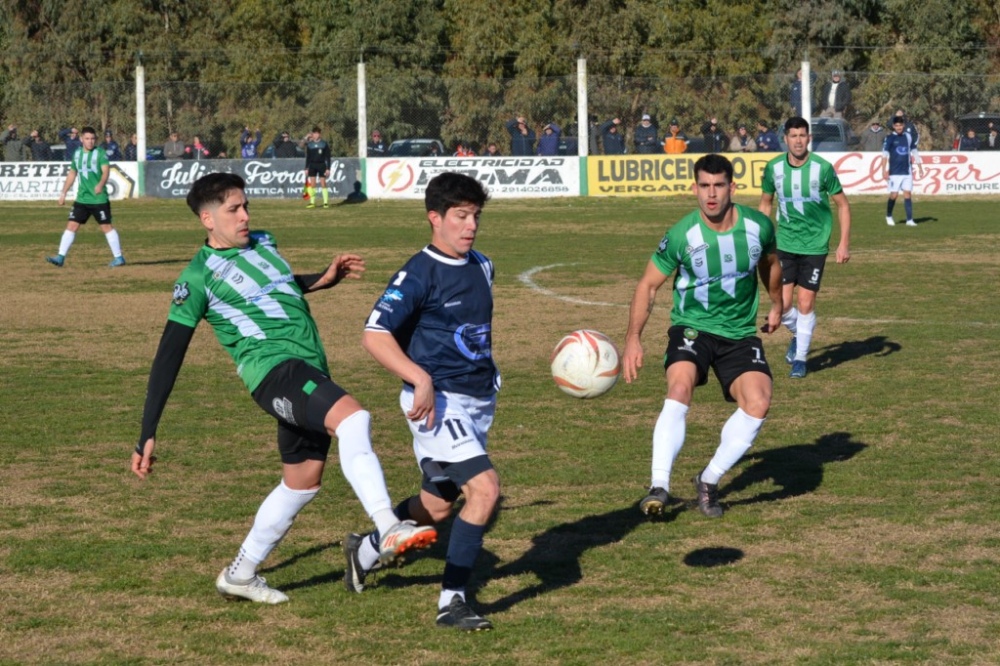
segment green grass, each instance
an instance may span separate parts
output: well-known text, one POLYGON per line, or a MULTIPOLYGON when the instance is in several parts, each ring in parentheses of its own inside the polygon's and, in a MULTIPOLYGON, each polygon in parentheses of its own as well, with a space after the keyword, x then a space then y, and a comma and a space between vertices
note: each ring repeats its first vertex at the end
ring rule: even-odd
MULTIPOLYGON (((436 629, 433 620, 447 534, 430 552, 384 574, 361 596, 343 590, 340 539, 369 524, 334 460, 320 492, 262 571, 293 600, 279 608, 223 601, 214 591, 213 578, 235 553, 259 503, 280 478, 272 421, 252 403, 209 329, 199 329, 161 424, 155 476, 141 483, 126 470, 138 431, 146 380, 176 277, 204 238, 182 201, 130 201, 113 205, 129 266, 110 271, 108 249, 95 225, 86 225, 62 270, 44 264, 63 230, 66 209, 49 204, 0 204, 0 232, 9 276, 0 309, 0 664, 333 664, 590 664, 603 659, 632 664, 987 664, 1000 662, 996 470, 1000 461, 996 378, 1000 369, 996 201, 981 199, 921 199, 915 206, 920 228, 886 227, 882 198, 854 199, 853 259, 846 266, 827 264, 808 378, 790 381, 783 359, 787 330, 765 340, 775 378, 773 409, 755 447, 721 482, 726 517, 712 522, 679 502, 661 520, 647 521, 635 508, 649 476, 651 430, 665 392, 658 361, 665 342, 669 298, 663 293, 644 335, 647 362, 638 380, 594 401, 577 401, 558 392, 548 375, 548 354, 559 337, 577 327, 595 328, 622 342, 631 290, 665 229, 695 204, 687 199, 493 201, 486 208, 477 246, 497 263, 495 353, 505 379, 490 448, 502 480, 503 502, 475 574, 476 605, 496 623, 494 633, 472 636, 436 629)), ((254 227, 274 231, 287 257, 303 272, 318 270, 338 251, 359 251, 369 259, 366 278, 310 297, 337 378, 373 413, 373 435, 393 498, 401 499, 419 487, 408 435, 397 405, 398 384, 359 348, 363 320, 390 275, 430 237, 419 202, 376 202, 311 212, 292 202, 253 201, 254 227)), ((693 495, 687 480, 711 458, 721 425, 731 412, 714 379, 696 392, 672 490, 688 503, 693 495)))

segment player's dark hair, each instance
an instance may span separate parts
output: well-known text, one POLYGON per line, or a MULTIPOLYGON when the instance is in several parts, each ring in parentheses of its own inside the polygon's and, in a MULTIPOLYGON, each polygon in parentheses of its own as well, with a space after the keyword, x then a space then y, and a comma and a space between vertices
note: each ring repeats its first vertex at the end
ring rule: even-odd
POLYGON ((805 129, 809 134, 810 128, 810 124, 805 118, 798 116, 792 116, 785 121, 784 128, 784 134, 786 135, 793 129, 805 129))
POLYGON ((694 165, 694 172, 696 181, 700 172, 704 172, 712 175, 725 174, 728 182, 733 182, 734 174, 734 168, 732 162, 727 158, 720 154, 707 154, 698 159, 694 165))
POLYGON ((89 126, 83 126, 79 134, 81 134, 80 135, 88 133, 94 134, 96 137, 96 131, 93 127, 89 126))
POLYGON ((481 209, 489 198, 489 194, 481 182, 467 175, 453 172, 445 172, 436 176, 429 182, 425 191, 425 206, 427 212, 434 211, 444 216, 450 208, 471 203, 481 209))
POLYGON ((202 209, 211 204, 223 204, 229 192, 234 189, 245 190, 245 181, 241 176, 231 173, 212 173, 201 177, 193 185, 186 198, 187 204, 196 216, 200 216, 202 209))

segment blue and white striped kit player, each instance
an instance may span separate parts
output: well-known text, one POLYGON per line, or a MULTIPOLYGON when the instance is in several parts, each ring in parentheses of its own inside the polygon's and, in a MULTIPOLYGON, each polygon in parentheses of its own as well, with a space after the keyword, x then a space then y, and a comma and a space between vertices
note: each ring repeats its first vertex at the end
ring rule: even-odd
POLYGON ((919 176, 922 170, 921 164, 916 145, 917 141, 914 133, 906 131, 907 125, 905 118, 896 115, 892 120, 892 131, 885 139, 883 145, 883 176, 887 182, 889 190, 889 198, 887 202, 886 222, 890 226, 894 226, 895 222, 892 216, 896 198, 899 192, 903 192, 907 226, 916 226, 913 216, 911 195, 913 187, 914 171, 919 176))

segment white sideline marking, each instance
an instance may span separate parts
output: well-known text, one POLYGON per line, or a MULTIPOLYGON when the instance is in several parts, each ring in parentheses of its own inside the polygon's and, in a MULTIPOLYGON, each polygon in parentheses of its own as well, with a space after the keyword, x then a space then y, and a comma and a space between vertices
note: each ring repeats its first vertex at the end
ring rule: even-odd
MULTIPOLYGON (((575 304, 627 308, 629 304, 624 304, 593 301, 562 295, 538 285, 534 280, 534 276, 539 273, 553 268, 576 265, 580 262, 560 263, 534 267, 525 271, 518 276, 519 281, 538 294, 575 304)), ((902 319, 838 317, 827 317, 828 321, 852 324, 871 325, 877 324, 882 325, 888 324, 905 325, 937 325, 980 327, 996 328, 1000 323, 974 321, 941 323, 902 319)))
POLYGON ((519 281, 526 285, 531 290, 539 294, 574 304, 603 306, 612 307, 627 307, 627 305, 606 302, 590 301, 569 296, 565 296, 539 286, 533 279, 534 275, 543 271, 558 267, 576 265, 576 263, 558 263, 544 266, 540 266, 532 268, 522 273, 518 277, 519 281))

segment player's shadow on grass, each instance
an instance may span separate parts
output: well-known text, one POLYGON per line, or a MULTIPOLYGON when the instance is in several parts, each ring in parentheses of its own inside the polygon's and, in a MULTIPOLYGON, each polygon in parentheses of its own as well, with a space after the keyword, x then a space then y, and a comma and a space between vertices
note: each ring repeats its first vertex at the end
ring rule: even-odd
POLYGON ((774 484, 775 490, 754 495, 745 499, 724 502, 726 506, 746 505, 764 502, 770 502, 797 496, 815 491, 822 483, 825 465, 849 460, 869 446, 861 442, 852 441, 851 433, 836 432, 820 436, 813 444, 798 444, 749 454, 745 459, 748 463, 731 481, 720 488, 720 499, 740 493, 759 484, 774 484))
MULTIPOLYGON (((486 615, 505 611, 521 602, 539 595, 576 584, 583 576, 579 561, 588 549, 609 545, 622 540, 639 525, 648 521, 634 503, 608 513, 587 516, 574 522, 557 525, 534 537, 531 548, 515 561, 498 567, 499 558, 484 549, 480 557, 477 578, 482 581, 526 574, 536 577, 540 581, 489 603, 480 603, 478 607, 486 615)), ((676 503, 660 520, 672 520, 685 508, 680 503, 676 503)))
POLYGON ((831 345, 818 349, 808 362, 810 369, 816 371, 832 368, 846 362, 857 360, 866 356, 887 356, 902 349, 901 345, 888 339, 884 336, 872 336, 864 340, 847 341, 831 345))

